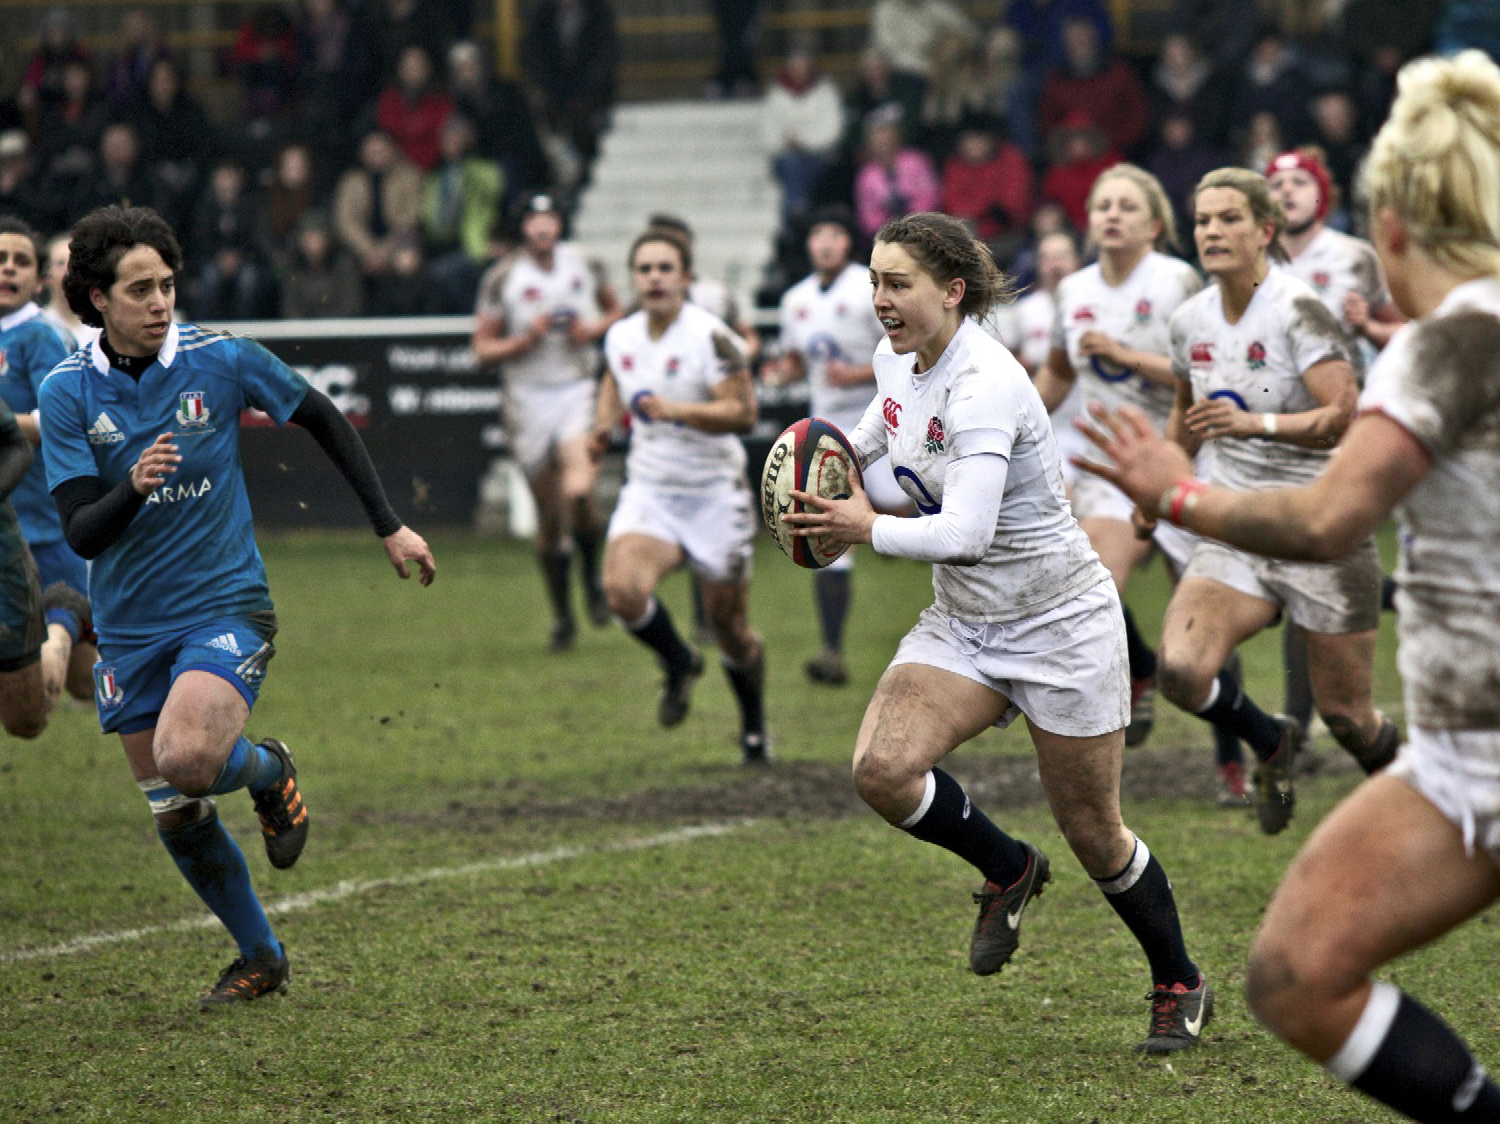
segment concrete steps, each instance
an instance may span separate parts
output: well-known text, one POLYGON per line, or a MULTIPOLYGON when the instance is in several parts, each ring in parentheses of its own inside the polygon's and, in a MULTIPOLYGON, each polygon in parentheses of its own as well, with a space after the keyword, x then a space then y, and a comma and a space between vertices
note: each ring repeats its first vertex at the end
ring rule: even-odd
POLYGON ((779 189, 769 171, 769 157, 760 139, 760 103, 755 101, 641 103, 617 107, 595 163, 590 183, 580 197, 573 236, 602 261, 616 283, 626 282, 625 259, 630 244, 653 212, 671 213, 691 224, 695 235, 695 266, 699 275, 724 281, 745 310, 771 256, 779 217, 779 189))

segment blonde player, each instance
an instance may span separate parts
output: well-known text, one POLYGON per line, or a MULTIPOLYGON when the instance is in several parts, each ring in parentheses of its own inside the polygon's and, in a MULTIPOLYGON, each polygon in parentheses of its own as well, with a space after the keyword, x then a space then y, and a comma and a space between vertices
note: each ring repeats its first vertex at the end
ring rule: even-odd
POLYGON ((535 548, 555 617, 548 645, 556 652, 571 648, 576 636, 569 581, 572 554, 578 554, 590 618, 599 626, 610 619, 597 568, 601 519, 592 494, 598 468, 586 447, 594 414, 598 342, 620 314, 619 301, 598 265, 571 244, 562 242, 563 220, 551 195, 535 194, 523 204, 520 223, 521 248, 489 269, 480 284, 473 345, 479 363, 501 365, 504 378, 504 416, 510 449, 526 477, 540 513, 535 548))
MULTIPOLYGON (((1308 482, 1324 470, 1352 415, 1358 389, 1342 330, 1312 290, 1269 261, 1285 219, 1261 175, 1245 169, 1224 167, 1205 176, 1195 190, 1195 236, 1200 259, 1216 283, 1182 305, 1171 320, 1171 355, 1179 385, 1167 434, 1191 453, 1212 442, 1211 480, 1236 488, 1263 489, 1308 482)), ((1313 700, 1336 740, 1368 771, 1382 767, 1395 753, 1398 731, 1372 705, 1372 671, 1381 574, 1373 538, 1357 543, 1345 558, 1316 564, 1265 561, 1213 542, 1199 542, 1168 606, 1160 649, 1162 692, 1178 706, 1247 741, 1258 760, 1255 806, 1262 831, 1277 833, 1290 821, 1294 802, 1292 770, 1303 732, 1293 719, 1267 715, 1219 668, 1241 642, 1285 616, 1307 636, 1313 700)))
POLYGON ((1158 438, 1135 414, 1117 415, 1097 438, 1113 463, 1091 467, 1146 505, 1203 533, 1275 557, 1331 561, 1358 547, 1394 510, 1402 528, 1398 628, 1410 739, 1393 766, 1362 784, 1319 825, 1273 897, 1251 952, 1246 989, 1251 1008, 1277 1035, 1353 1087, 1415 1121, 1461 1123, 1500 1120, 1500 1089, 1458 1036, 1438 1016, 1391 984, 1370 979, 1374 969, 1432 941, 1500 901, 1500 717, 1494 685, 1500 678, 1500 574, 1492 545, 1500 538, 1500 364, 1500 71, 1478 50, 1449 59, 1419 59, 1400 72, 1391 117, 1374 142, 1368 164, 1373 237, 1397 306, 1417 321, 1396 336, 1371 369, 1357 418, 1327 470, 1309 482, 1278 490, 1235 491, 1194 481, 1183 453, 1158 438))
MULTIPOLYGON (((787 290, 780 304, 780 362, 761 375, 775 383, 807 378, 811 388, 811 414, 831 422, 847 435, 863 416, 876 388, 871 358, 884 333, 871 307, 868 267, 850 260, 854 236, 853 216, 847 208, 834 206, 815 211, 808 226, 807 247, 813 273, 787 290)), ((842 651, 843 629, 850 605, 853 552, 849 551, 812 577, 823 642, 822 652, 804 667, 812 681, 838 686, 848 682, 842 651)), ((905 514, 914 509, 896 482, 888 459, 871 464, 864 475, 864 486, 878 510, 905 514)))
POLYGON ((615 324, 605 336, 606 371, 601 386, 591 449, 601 456, 619 419, 628 409, 632 427, 625 482, 609 525, 604 565, 604 586, 609 605, 631 633, 656 654, 666 673, 657 718, 666 728, 680 724, 687 714, 692 686, 703 670, 702 656, 682 640, 655 591, 666 575, 686 562, 700 583, 707 617, 718 641, 721 661, 741 711, 741 751, 747 765, 769 760, 762 704, 764 669, 762 642, 748 623, 748 597, 754 530, 754 505, 745 475, 746 455, 738 436, 751 430, 758 411, 742 341, 718 318, 685 300, 692 269, 691 249, 677 232, 649 229, 633 243, 628 262, 641 309, 615 324))
POLYGON ((861 797, 890 823, 968 860, 985 876, 969 953, 971 970, 984 976, 1000 970, 1015 952, 1023 910, 1051 876, 1042 851, 1001 831, 938 764, 964 741, 1025 715, 1050 807, 1071 848, 1148 956, 1153 984, 1149 1033, 1138 1048, 1154 1055, 1192 1047, 1213 1012, 1212 992, 1185 947, 1170 884, 1160 863, 1120 819, 1119 782, 1130 689, 1118 592, 1068 508, 1055 441, 1043 405, 1023 367, 978 324, 1007 287, 988 250, 951 216, 921 213, 890 221, 879 230, 871 263, 875 309, 888 336, 874 355, 877 396, 850 438, 862 465, 887 455, 921 515, 911 520, 876 514, 862 488, 848 501, 830 501, 795 492, 810 513, 784 517, 802 534, 829 534, 848 543, 870 543, 880 553, 932 562, 935 600, 904 639, 869 703, 856 743, 853 775, 861 797))
MULTIPOLYGON (((1089 239, 1098 249, 1098 261, 1059 283, 1051 350, 1037 378, 1037 388, 1049 410, 1058 410, 1077 381, 1085 402, 1114 406, 1129 402, 1165 426, 1173 401, 1173 377, 1167 355, 1167 325, 1170 314, 1203 284, 1190 265, 1161 251, 1175 244, 1173 209, 1156 177, 1132 165, 1120 164, 1104 171, 1095 182, 1088 199, 1089 239)), ((1136 535, 1129 500, 1105 482, 1091 476, 1078 482, 1071 500, 1080 524, 1123 596, 1132 572, 1150 559, 1154 542, 1136 535)), ((1157 659, 1125 607, 1132 685, 1132 720, 1125 739, 1130 747, 1143 741, 1151 730, 1157 659)), ((1169 526, 1154 541, 1179 571, 1191 550, 1191 540, 1169 526)))

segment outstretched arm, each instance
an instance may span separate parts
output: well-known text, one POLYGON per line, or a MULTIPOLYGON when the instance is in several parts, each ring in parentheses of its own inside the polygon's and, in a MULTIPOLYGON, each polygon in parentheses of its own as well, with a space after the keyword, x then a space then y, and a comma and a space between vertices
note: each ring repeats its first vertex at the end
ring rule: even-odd
POLYGON ((435 566, 430 549, 420 535, 404 526, 390 505, 367 450, 354 427, 328 397, 310 386, 305 396, 288 420, 307 429, 352 487, 375 531, 382 538, 384 547, 393 566, 403 579, 409 576, 406 562, 412 561, 418 564, 421 585, 430 585, 435 575, 435 566))
POLYGON ((1403 426, 1379 413, 1362 416, 1351 428, 1339 452, 1315 481, 1300 487, 1244 492, 1209 486, 1193 477, 1191 461, 1180 448, 1155 434, 1145 416, 1127 406, 1112 414, 1100 409, 1093 410, 1093 425, 1078 425, 1114 463, 1107 465, 1074 458, 1076 465, 1111 481, 1146 510, 1204 535, 1261 555, 1297 560, 1329 561, 1344 557, 1375 530, 1398 502, 1412 490, 1431 466, 1427 449, 1403 426))

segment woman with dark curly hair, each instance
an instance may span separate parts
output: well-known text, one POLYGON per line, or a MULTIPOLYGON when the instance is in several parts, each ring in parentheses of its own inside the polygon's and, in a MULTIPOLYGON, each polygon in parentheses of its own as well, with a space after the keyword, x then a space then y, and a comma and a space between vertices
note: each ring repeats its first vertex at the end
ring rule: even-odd
POLYGON ((355 490, 399 575, 415 560, 424 586, 435 576, 428 544, 396 518, 358 434, 328 398, 254 341, 172 321, 182 255, 170 226, 150 208, 109 206, 88 214, 73 229, 64 293, 79 318, 103 329, 99 338, 58 365, 39 392, 47 479, 69 544, 92 563, 90 586, 100 657, 95 669, 96 702, 103 731, 117 733, 164 843, 184 877, 235 938, 240 954, 200 1003, 221 1005, 286 989, 289 963, 253 890, 243 854, 218 820, 213 796, 245 788, 252 796, 272 866, 290 868, 305 845, 309 822, 291 755, 279 740, 251 743, 242 732, 264 680, 277 626, 239 462, 238 420, 243 409, 260 408, 279 424, 294 422, 310 432, 355 490))

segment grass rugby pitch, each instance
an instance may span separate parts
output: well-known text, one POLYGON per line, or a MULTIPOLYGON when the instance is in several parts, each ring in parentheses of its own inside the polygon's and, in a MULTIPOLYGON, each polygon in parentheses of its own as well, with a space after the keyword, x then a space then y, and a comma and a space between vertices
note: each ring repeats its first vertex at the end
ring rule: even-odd
MULTIPOLYGON (((220 800, 294 965, 289 994, 205 1015, 192 1002, 234 953, 163 854, 115 740, 100 737, 91 709, 62 709, 41 739, 0 748, 0 1122, 97 1121, 903 1122, 1383 1121, 1392 1118, 1291 1054, 1252 1023, 1240 998, 1245 950, 1268 895, 1313 824, 1357 779, 1324 743, 1329 769, 1300 783, 1298 815, 1284 836, 1262 838, 1248 815, 1216 809, 1207 731, 1162 702, 1152 740, 1126 758, 1126 816, 1172 874, 1191 949, 1215 983, 1220 1007, 1202 1048, 1162 1062, 1131 1053, 1147 1022, 1144 958, 1070 855, 1042 805, 1024 732, 992 732, 950 758, 953 771, 1000 824, 1050 853, 1056 880, 1028 915, 1017 961, 985 981, 965 970, 974 874, 958 859, 882 825, 851 792, 849 750, 869 691, 900 635, 931 598, 927 567, 861 556, 848 641, 853 683, 842 691, 808 685, 800 666, 817 648, 809 578, 760 540, 751 617, 767 637, 775 768, 739 768, 730 690, 712 667, 682 728, 655 727, 655 665, 617 628, 582 633, 574 653, 548 656, 541 586, 524 544, 436 535, 439 581, 428 591, 394 579, 370 535, 263 535, 282 628, 250 734, 281 736, 296 751, 313 823, 308 850, 294 871, 273 872, 261 851, 247 797, 220 800)), ((1443 1012, 1491 1067, 1500 1063, 1493 913, 1384 973, 1443 1012)), ((1246 648, 1251 692, 1271 707, 1281 698, 1276 636, 1246 648)), ((1167 588, 1156 567, 1131 592, 1139 618, 1154 636, 1167 588)), ((1376 679, 1383 704, 1400 699, 1388 619, 1376 679)), ((672 577, 663 596, 683 620, 686 585, 672 577)))

